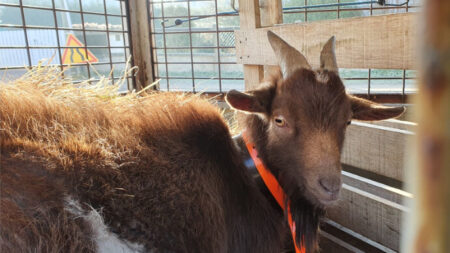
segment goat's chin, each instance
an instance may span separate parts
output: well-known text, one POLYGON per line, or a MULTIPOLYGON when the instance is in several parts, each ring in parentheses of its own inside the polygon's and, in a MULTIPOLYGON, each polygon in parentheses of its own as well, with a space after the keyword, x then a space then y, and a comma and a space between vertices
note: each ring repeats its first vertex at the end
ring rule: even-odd
POLYGON ((336 199, 332 200, 318 200, 323 208, 332 207, 330 206, 335 206, 338 202, 339 199, 336 199))
POLYGON ((306 199, 307 199, 315 206, 323 209, 328 207, 335 206, 338 202, 339 198, 339 194, 336 196, 331 197, 329 196, 324 196, 320 194, 316 194, 315 191, 316 190, 310 190, 308 189, 305 195, 306 199))

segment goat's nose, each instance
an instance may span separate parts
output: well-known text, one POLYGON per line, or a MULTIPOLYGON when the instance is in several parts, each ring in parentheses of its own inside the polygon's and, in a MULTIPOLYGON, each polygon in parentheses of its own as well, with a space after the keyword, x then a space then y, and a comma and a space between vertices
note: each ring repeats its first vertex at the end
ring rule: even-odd
POLYGON ((341 186, 341 181, 340 177, 332 176, 328 177, 324 177, 319 180, 319 183, 320 185, 328 194, 333 195, 337 194, 340 190, 341 186))

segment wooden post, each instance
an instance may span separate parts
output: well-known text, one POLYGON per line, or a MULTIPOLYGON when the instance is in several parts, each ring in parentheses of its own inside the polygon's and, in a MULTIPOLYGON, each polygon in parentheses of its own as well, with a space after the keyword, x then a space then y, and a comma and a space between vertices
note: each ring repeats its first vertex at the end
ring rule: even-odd
POLYGON ((130 34, 132 45, 132 54, 134 66, 139 67, 135 72, 135 89, 138 91, 142 89, 153 82, 153 71, 150 41, 149 19, 148 14, 148 9, 147 7, 148 1, 135 0, 127 1, 128 5, 130 25, 130 34))
POLYGON ((416 202, 414 206, 413 213, 406 224, 412 224, 411 238, 403 238, 404 252, 450 253, 450 0, 425 0, 423 17, 421 21, 423 25, 420 38, 422 47, 421 56, 421 74, 417 99, 418 113, 418 126, 416 155, 410 159, 415 159, 412 169, 416 169, 414 179, 416 194, 416 202))
MULTIPOLYGON (((259 0, 239 0, 240 29, 245 30, 253 29, 261 27, 260 15, 259 4, 259 0)), ((244 65, 243 69, 244 75, 245 89, 248 90, 254 88, 262 81, 264 73, 263 66, 253 65, 244 65)), ((235 43, 246 43, 246 41, 238 41, 235 43)))
MULTIPOLYGON (((261 21, 261 27, 265 27, 272 26, 276 24, 281 24, 283 23, 282 6, 282 1, 280 0, 262 0, 260 1, 261 21)), ((266 76, 274 71, 279 67, 274 66, 270 66, 266 65, 268 66, 264 66, 264 76, 266 76)))
MULTIPOLYGON (((250 30, 264 26, 270 26, 282 23, 282 7, 281 0, 262 0, 260 5, 258 0, 240 0, 239 3, 240 27, 241 30, 250 30), (260 8, 261 6, 261 15, 260 12, 260 8)), ((245 89, 248 90, 256 88, 260 84, 264 77, 264 67, 257 65, 244 65, 244 73, 245 89)), ((237 41, 237 43, 246 43, 246 41, 237 41)))
MULTIPOLYGON (((261 27, 261 23, 265 26, 270 26, 276 23, 282 23, 282 9, 281 0, 262 0, 261 11, 264 15, 260 16, 260 7, 259 0, 239 0, 240 29, 243 31, 256 29, 261 27)), ((258 86, 264 79, 265 67, 261 65, 244 65, 243 68, 244 74, 245 90, 249 90, 257 88, 258 86)), ((237 130, 238 132, 240 130, 244 118, 242 113, 237 113, 236 118, 238 123, 237 130)), ((245 44, 247 41, 238 40, 236 43, 245 44)), ((270 69, 266 67, 266 71, 270 71, 270 69)))
POLYGON ((274 26, 272 25, 278 24, 282 24, 283 22, 282 9, 282 1, 280 0, 262 0, 260 1, 261 23, 261 27, 274 26))

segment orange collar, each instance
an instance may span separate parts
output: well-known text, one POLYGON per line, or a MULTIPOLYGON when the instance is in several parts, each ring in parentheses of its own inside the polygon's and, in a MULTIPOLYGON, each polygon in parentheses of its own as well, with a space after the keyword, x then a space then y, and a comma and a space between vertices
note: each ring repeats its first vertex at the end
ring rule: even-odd
MULTIPOLYGON (((284 191, 275 177, 266 167, 263 162, 258 156, 258 152, 254 143, 250 141, 245 130, 242 133, 242 137, 244 141, 248 151, 264 183, 269 190, 272 195, 283 210, 285 210, 285 203, 286 195, 284 191)), ((295 224, 292 219, 292 215, 289 206, 287 211, 288 217, 288 221, 291 232, 293 239, 296 251, 296 253, 305 253, 305 248, 298 246, 295 240, 295 224)))

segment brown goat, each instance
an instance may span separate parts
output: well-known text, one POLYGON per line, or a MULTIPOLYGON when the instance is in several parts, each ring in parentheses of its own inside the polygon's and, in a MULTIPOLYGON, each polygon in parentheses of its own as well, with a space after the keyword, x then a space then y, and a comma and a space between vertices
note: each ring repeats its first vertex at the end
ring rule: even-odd
MULTIPOLYGON (((259 189, 247 171, 237 147, 231 137, 227 126, 216 108, 198 97, 166 93, 148 95, 142 98, 108 101, 100 97, 65 96, 37 85, 1 86, 0 98, 1 176, 0 251, 5 252, 241 252, 281 252, 291 240, 285 216, 259 189)), ((337 72, 333 38, 325 45, 321 58, 321 69, 313 71, 303 56, 274 34, 269 32, 269 40, 279 59, 282 75, 261 88, 247 93, 229 91, 227 101, 235 108, 248 113, 246 127, 250 138, 255 144, 261 158, 280 183, 288 198, 297 231, 297 243, 302 238, 308 253, 316 250, 318 225, 325 208, 337 199, 340 188, 340 155, 346 127, 351 119, 378 120, 399 116, 404 108, 389 108, 347 95, 337 72)))

